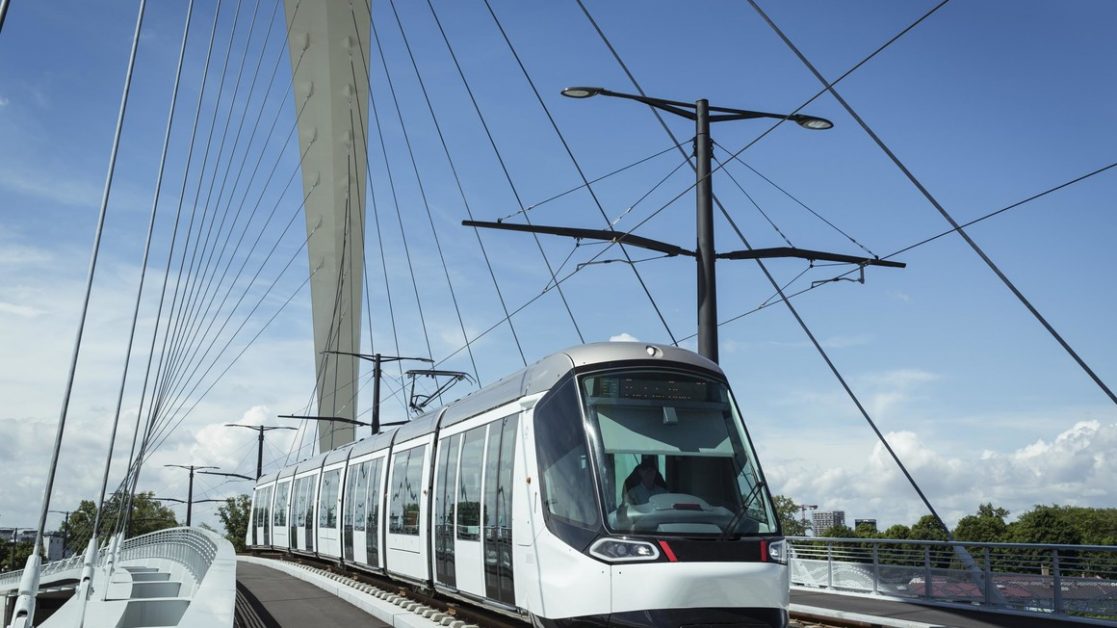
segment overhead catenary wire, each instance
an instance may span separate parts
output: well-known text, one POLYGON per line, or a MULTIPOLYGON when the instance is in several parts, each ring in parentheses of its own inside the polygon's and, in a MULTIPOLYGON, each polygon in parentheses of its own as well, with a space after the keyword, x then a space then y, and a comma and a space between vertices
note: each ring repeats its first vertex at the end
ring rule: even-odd
MULTIPOLYGON (((812 208, 799 198, 745 161, 737 154, 733 154, 724 146, 720 144, 715 140, 711 140, 716 147, 720 148, 729 155, 730 161, 736 161, 788 198, 828 226, 843 236, 856 246, 874 258, 877 254, 817 211, 812 208)), ((736 182, 729 169, 723 168, 727 175, 736 182)))
MULTIPOLYGON (((1117 161, 1051 187, 1005 206, 982 215, 960 225, 964 228, 974 225, 1073 185, 1117 167, 1117 161)), ((882 260, 888 260, 954 233, 955 229, 951 228, 903 247, 880 258, 882 260)), ((768 306, 778 295, 774 293, 759 306, 719 322, 719 326, 739 320, 760 311, 768 306)), ((787 295, 788 299, 797 297, 820 287, 825 284, 816 284, 787 295)), ((857 268, 837 275, 833 279, 840 279, 857 272, 857 268)), ((682 339, 684 341, 694 337, 695 334, 682 339)))
MULTIPOLYGON (((839 77, 833 83, 837 85, 842 80, 850 75, 870 60, 875 57, 913 29, 940 9, 942 9, 949 0, 943 0, 927 11, 921 16, 875 49, 870 54, 848 69, 839 77)), ((575 0, 587 20, 601 39, 603 44, 607 49, 629 79, 629 81, 640 95, 647 96, 627 65, 617 52, 608 37, 605 37, 604 32, 581 0, 575 0)), ((689 160, 690 156, 685 150, 682 150, 682 144, 671 130, 667 123, 655 108, 651 108, 651 112, 656 118, 662 128, 668 135, 675 144, 682 155, 689 160)), ((694 188, 694 184, 690 184, 688 188, 664 204, 650 216, 642 220, 635 226, 626 232, 631 232, 637 229, 664 209, 668 207, 670 203, 674 202, 683 196, 689 191, 694 188)), ((780 121, 771 126, 761 134, 733 154, 738 155, 743 153, 762 140, 769 133, 775 130, 784 121, 780 121)), ((526 302, 511 312, 510 315, 514 316, 518 313, 523 311, 541 298, 544 295, 542 293, 530 298, 526 302)), ((794 113, 798 113, 804 107, 815 101, 820 96, 825 93, 825 88, 820 91, 809 98, 803 104, 796 108, 794 113)), ((480 339, 504 322, 500 321, 493 325, 489 326, 486 330, 476 335, 474 340, 475 342, 480 339)), ((449 353, 443 361, 448 359, 460 352, 465 350, 464 345, 456 350, 449 353)), ((568 276, 557 280, 556 284, 561 285, 565 280, 571 278, 568 276)), ((679 340, 679 343, 690 339, 695 335, 691 335, 679 340)), ((612 244, 601 251, 602 254, 612 246, 612 244)), ((715 168, 710 174, 711 175, 719 169, 715 168)), ((438 17, 436 12, 435 18, 437 22, 438 17)), ((445 38, 445 32, 443 32, 443 38, 445 38)), ((431 10, 433 13, 433 6, 431 10)))
POLYGON ((804 65, 869 136, 911 183, 951 226, 1010 291, 1113 403, 1117 405, 1117 395, 1109 387, 1057 331, 997 265, 972 238, 937 199, 874 131, 867 123, 824 77, 802 52, 759 6, 754 0, 746 0, 804 65))
MULTIPOLYGON (((750 203, 761 215, 765 220, 788 246, 794 248, 794 244, 780 228, 760 206, 752 196, 729 170, 724 168, 724 165, 714 153, 713 159, 738 189, 747 199, 750 203)), ((716 147, 716 142, 713 142, 716 147)))

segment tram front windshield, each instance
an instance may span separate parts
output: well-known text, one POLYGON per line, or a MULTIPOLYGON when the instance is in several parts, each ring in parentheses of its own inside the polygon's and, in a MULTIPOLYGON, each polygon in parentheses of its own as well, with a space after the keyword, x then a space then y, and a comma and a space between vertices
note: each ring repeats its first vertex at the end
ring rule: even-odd
POLYGON ((604 514, 608 528, 615 533, 738 536, 776 533, 778 529, 769 497, 728 387, 722 382, 688 373, 657 371, 588 373, 579 380, 588 426, 595 445, 604 514))

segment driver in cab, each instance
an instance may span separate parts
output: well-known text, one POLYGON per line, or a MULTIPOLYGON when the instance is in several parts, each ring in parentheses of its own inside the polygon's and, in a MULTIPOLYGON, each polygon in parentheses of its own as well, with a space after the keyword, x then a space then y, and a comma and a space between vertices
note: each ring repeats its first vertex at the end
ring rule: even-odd
POLYGON ((633 473, 635 482, 630 482, 626 494, 629 503, 636 505, 646 504, 653 495, 667 493, 666 484, 658 470, 654 460, 643 460, 633 473))

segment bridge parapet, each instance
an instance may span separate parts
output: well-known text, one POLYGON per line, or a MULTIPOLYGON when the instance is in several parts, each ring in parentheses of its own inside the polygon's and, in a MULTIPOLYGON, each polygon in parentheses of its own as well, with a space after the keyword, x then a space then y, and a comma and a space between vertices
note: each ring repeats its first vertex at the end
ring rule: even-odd
POLYGON ((1052 617, 1074 621, 1117 620, 1117 546, 1060 545, 931 541, 916 540, 808 537, 790 537, 792 587, 868 595, 913 602, 1052 617))
MULTIPOLYGON (((138 626, 142 625, 213 626, 232 626, 235 597, 235 553, 230 543, 220 535, 204 529, 180 527, 155 532, 125 540, 120 546, 115 561, 110 564, 109 548, 105 547, 96 554, 93 584, 83 610, 80 595, 76 595, 41 625, 45 627, 74 625, 84 615, 87 625, 138 626)), ((39 591, 64 585, 75 586, 81 576, 84 556, 78 555, 67 559, 44 564, 41 571, 39 591)), ((23 571, 0 574, 0 595, 15 596, 23 571)))

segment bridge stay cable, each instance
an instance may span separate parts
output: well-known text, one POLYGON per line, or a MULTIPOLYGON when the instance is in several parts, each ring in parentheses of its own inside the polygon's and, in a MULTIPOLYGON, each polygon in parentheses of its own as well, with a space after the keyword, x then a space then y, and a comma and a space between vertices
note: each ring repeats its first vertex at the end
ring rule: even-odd
MULTIPOLYGON (((774 289, 781 295, 781 299, 847 393, 918 495, 938 523, 950 534, 949 530, 939 515, 886 439, 877 427, 859 399, 835 365, 796 309, 784 295, 781 287, 762 260, 756 257, 755 262, 774 289)), ((644 94, 635 77, 627 67, 602 30, 597 25, 581 0, 576 0, 586 16, 640 94, 644 94)), ((840 77, 844 78, 939 8, 949 0, 945 0, 870 55, 840 77)), ((713 200, 748 251, 754 249, 717 196, 713 195, 713 200)), ((767 131, 733 156, 738 155, 784 121, 780 120, 767 131)), ((674 135, 658 112, 654 112, 665 130, 673 140, 674 135)), ((710 172, 708 176, 723 168, 722 164, 710 172)), ((797 112, 811 102, 809 101, 795 110, 797 112)))
MULTIPOLYGON (((506 180, 519 208, 522 210, 526 207, 511 175, 503 155, 499 148, 467 78, 435 8, 431 0, 427 0, 427 5, 433 17, 477 116, 506 180)), ((552 280, 556 285, 556 290, 572 323, 580 342, 585 343, 585 338, 578 324, 571 307, 563 291, 550 261, 537 234, 532 234, 534 241, 552 280)), ((531 225, 531 220, 525 212, 525 221, 531 225)), ((464 344, 463 348, 476 340, 476 338, 464 344)))
POLYGON ((172 301, 171 316, 174 320, 174 342, 170 359, 167 362, 167 369, 172 368, 178 358, 180 329, 184 322, 184 312, 188 307, 187 302, 194 290, 194 268, 197 262, 198 246, 195 237, 200 240, 207 221, 209 207, 202 207, 200 219, 197 223, 196 235, 194 228, 199 206, 199 202, 213 143, 213 137, 224 93, 229 64, 239 23, 241 0, 237 0, 237 8, 234 14, 228 46, 226 47, 213 110, 209 125, 202 157, 193 194, 191 217, 188 225, 186 245, 183 250, 176 281, 175 297, 172 301), (188 269, 186 265, 187 256, 191 259, 188 269), (181 302, 177 299, 179 295, 183 296, 181 302), (194 246, 189 248, 193 240, 194 246))
POLYGON ((381 119, 376 102, 375 92, 371 87, 373 81, 370 67, 369 78, 370 85, 369 94, 370 112, 372 113, 376 128, 390 193, 398 224, 405 256, 415 298, 426 348, 427 358, 433 356, 426 319, 418 289, 418 282, 415 273, 405 226, 403 220, 396 186, 385 138, 381 119))
MULTIPOLYGON (((198 387, 224 354, 258 309, 264 302, 284 276, 291 265, 308 245, 309 239, 318 230, 313 228, 301 245, 292 255, 267 288, 259 297, 256 302, 240 324, 230 336, 206 369, 196 380, 191 380, 196 382, 190 390, 176 397, 174 402, 178 405, 163 417, 156 429, 156 433, 167 432, 166 425, 177 418, 174 425, 179 425, 186 415, 178 413, 198 387)), ((305 204, 308 197, 317 189, 312 186, 294 212, 296 217, 305 204)), ((277 240, 277 245, 282 239, 286 231, 277 240)), ((293 219, 287 225, 288 229, 294 221, 293 219)), ((196 400, 191 409, 197 405, 196 400)), ((222 373, 227 372, 228 367, 222 373)))
POLYGON ((113 459, 133 347, 149 261, 160 196, 165 172, 175 114, 193 12, 194 0, 188 0, 185 14, 182 38, 170 100, 169 108, 154 189, 140 270, 140 274, 124 357, 123 369, 113 416, 113 422, 109 438, 109 444, 97 500, 94 502, 95 512, 90 543, 95 548, 97 544, 97 538, 104 512, 104 502, 113 459))
MULTIPOLYGON (((127 498, 126 519, 131 507, 139 472, 133 463, 142 456, 137 456, 137 440, 142 451, 146 437, 155 416, 156 392, 158 385, 158 373, 155 382, 151 381, 156 346, 158 339, 170 274, 173 263, 175 248, 179 241, 179 228, 181 223, 183 204, 198 125, 200 119, 220 14, 221 0, 217 0, 198 94, 184 169, 184 173, 172 230, 159 300, 153 328, 151 344, 147 352, 148 357, 129 457, 127 478, 130 482, 127 498), (144 421, 144 405, 149 388, 151 383, 151 401, 150 416, 144 421), (142 430, 143 438, 139 438, 142 430)), ((161 370, 165 352, 169 326, 164 327, 164 349, 160 354, 156 374, 161 370)))
MULTIPOLYGON (((1117 167, 1117 162, 1112 162, 1106 165, 1074 178, 1063 182, 998 209, 989 212, 961 224, 962 228, 969 227, 1065 188, 1117 167)), ((953 227, 901 248, 880 258, 882 260, 887 260, 938 240, 955 232, 953 227)), ((858 269, 854 268, 822 282, 817 282, 810 286, 786 295, 789 300, 828 284, 845 278, 852 274, 857 273, 858 269)), ((719 322, 719 326, 731 323, 756 313, 771 305, 779 295, 775 293, 756 307, 719 322)), ((685 341, 697 335, 693 334, 680 340, 685 341)))
POLYGON ((54 485, 81 345, 104 228, 120 142, 132 81, 146 6, 146 0, 140 0, 134 33, 127 66, 99 211, 82 304, 50 460, 36 531, 34 548, 27 560, 13 614, 12 626, 29 626, 34 619, 41 558, 38 549, 42 547, 44 532, 54 485))
MULTIPOLYGON (((239 165, 233 187, 230 191, 230 197, 224 205, 220 223, 217 227, 217 238, 221 243, 220 253, 218 252, 216 240, 213 248, 206 252, 207 247, 203 245, 203 253, 205 258, 200 281, 204 284, 205 288, 195 300, 197 304, 193 306, 193 311, 188 317, 189 322, 186 328, 186 334, 192 334, 203 322, 209 314, 214 298, 210 294, 210 289, 214 284, 213 279, 225 255, 229 242, 247 203, 239 203, 231 224, 226 229, 226 224, 232 204, 232 198, 235 194, 248 161, 249 150, 265 111, 274 81, 270 81, 264 97, 261 101, 259 111, 243 155, 239 165), (197 314, 203 302, 207 304, 205 313, 197 314), (218 263, 214 264, 214 254, 218 263), (212 267, 213 275, 209 274, 212 267)), ((224 169, 224 175, 214 207, 221 207, 229 174, 234 170, 232 163, 243 132, 244 120, 247 115, 255 90, 267 45, 271 38, 271 33, 273 29, 269 28, 263 44, 260 53, 244 105, 241 109, 241 115, 237 127, 237 132, 229 157, 229 162, 224 169)), ((231 120, 237 91, 235 89, 233 98, 230 102, 229 115, 226 120, 226 130, 231 120)), ((241 63, 247 58, 253 32, 250 28, 250 34, 241 63)), ((283 59, 283 55, 278 55, 271 74, 273 79, 279 64, 283 59)), ((215 173, 210 185, 211 190, 216 177, 216 172, 220 167, 220 160, 215 165, 215 173)), ((257 172, 259 163, 264 154, 262 150, 253 173, 257 172)), ((221 279, 216 282, 218 286, 222 284, 226 275, 223 272, 221 279)), ((215 223, 211 222, 210 231, 212 232, 215 223)), ((207 233, 206 245, 211 238, 207 233)), ((207 206, 209 206, 209 194, 207 194, 207 206)), ((275 12, 270 20, 274 23, 275 12)), ((238 74, 238 90, 240 81, 238 74)), ((232 253, 235 257, 236 248, 232 253)), ((249 183, 249 187, 254 178, 249 183)), ((225 266, 227 272, 228 265, 225 266)))
MULTIPOLYGON (((303 203, 296 207, 287 223, 267 254, 241 292, 236 302, 226 315, 224 320, 205 351, 197 360, 192 362, 194 368, 184 380, 176 375, 167 393, 161 399, 172 398, 181 393, 184 387, 189 385, 190 379, 200 366, 219 339, 222 333, 254 286, 256 280, 278 248, 287 232, 298 217, 307 199, 304 196, 303 203)), ((297 165, 275 204, 273 206, 265 223, 237 272, 238 277, 243 274, 243 269, 251 259, 251 255, 257 248, 264 234, 264 230, 271 221, 286 195, 299 171, 300 166, 297 165)), ((235 284, 230 284, 222 302, 222 306, 235 286, 235 284)), ((300 156, 300 161, 305 158, 305 152, 300 156)))
MULTIPOLYGON (((393 0, 391 7, 415 75, 417 79, 445 156, 467 215, 472 220, 474 216, 463 186, 461 179, 427 89, 425 81, 415 58, 400 16, 393 0)), ((507 318, 508 308, 506 299, 498 281, 490 258, 479 230, 475 229, 473 231, 502 309, 507 318)), ((508 327, 518 351, 523 365, 527 366, 526 356, 512 320, 508 318, 508 327)), ((479 384, 481 380, 474 363, 475 375, 479 384)), ((463 340, 469 341, 463 325, 463 340)), ((470 354, 472 361, 472 350, 470 354)))
MULTIPOLYGON (((483 0, 487 9, 539 104, 549 121, 570 160, 591 197, 607 227, 611 231, 616 231, 603 206, 571 148, 546 104, 526 68, 522 59, 488 0, 483 0)), ((655 299, 623 243, 619 243, 619 247, 634 275, 673 344, 677 344, 675 336, 655 299)))
POLYGON ((746 0, 804 65, 847 112, 923 196, 951 226, 955 232, 959 235, 1067 353, 1095 383, 1110 400, 1117 404, 1117 396, 1035 307, 998 266, 903 162, 872 129, 867 123, 824 77, 816 67, 759 6, 754 0, 746 0))
MULTIPOLYGON (((463 340, 468 338, 458 299, 432 213, 421 173, 416 160, 410 136, 405 123, 394 82, 384 54, 381 40, 375 19, 370 19, 372 35, 377 47, 388 87, 417 185, 418 190, 431 230, 432 237, 447 284, 452 304, 458 321, 463 340)), ((482 386, 475 356, 471 348, 467 350, 477 386, 482 386)), ((393 0, 390 1, 391 6, 402 34, 402 26, 393 0)), ((410 55, 410 47, 404 34, 404 42, 410 55)), ((428 352, 428 357, 434 356, 428 352)))

